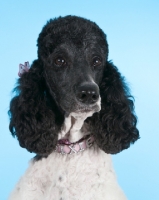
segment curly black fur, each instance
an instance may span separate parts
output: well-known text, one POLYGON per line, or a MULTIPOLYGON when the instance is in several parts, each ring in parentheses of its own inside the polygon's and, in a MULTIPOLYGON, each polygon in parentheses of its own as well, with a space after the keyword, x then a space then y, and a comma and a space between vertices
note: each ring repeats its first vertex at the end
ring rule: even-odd
POLYGON ((95 128, 92 131, 96 141, 100 148, 104 150, 105 152, 113 154, 117 153, 129 147, 131 143, 134 143, 139 137, 139 133, 136 127, 137 120, 134 114, 134 108, 133 97, 129 94, 129 90, 125 83, 124 79, 118 71, 118 70, 111 62, 107 62, 106 67, 104 73, 102 82, 100 86, 101 102, 101 110, 99 113, 95 113, 91 120, 90 119, 91 127, 95 128))
POLYGON ((107 61, 108 53, 108 46, 105 35, 101 29, 94 23, 85 19, 73 16, 66 16, 51 20, 44 27, 38 38, 38 59, 34 61, 28 73, 23 74, 18 81, 18 85, 15 90, 17 95, 11 100, 9 113, 10 115, 10 130, 13 136, 17 137, 21 146, 25 148, 30 152, 34 152, 39 155, 46 156, 54 150, 58 139, 58 134, 64 121, 64 116, 72 111, 76 111, 76 104, 74 98, 74 89, 71 84, 76 85, 77 79, 80 83, 83 79, 79 77, 85 76, 86 81, 90 78, 84 74, 89 74, 99 87, 101 99, 101 111, 86 120, 89 124, 96 141, 97 145, 107 153, 117 153, 127 148, 139 138, 139 133, 136 127, 137 120, 134 114, 134 108, 133 99, 129 93, 129 90, 125 83, 124 79, 120 74, 117 69, 112 63, 107 61), (90 57, 89 52, 93 49, 98 50, 97 55, 101 54, 102 64, 100 68, 96 69, 90 67, 89 61, 90 57), (61 69, 55 65, 54 61, 59 51, 59 46, 66 51, 62 54, 68 62, 68 67, 61 69), (74 65, 76 65, 78 77, 72 69, 74 65), (81 52, 89 46, 85 54, 81 52), (69 58, 77 58, 70 62, 69 58), (88 58, 84 60, 83 55, 88 58), (78 56, 73 52, 78 52, 78 56), (82 68, 84 65, 89 67, 82 68))

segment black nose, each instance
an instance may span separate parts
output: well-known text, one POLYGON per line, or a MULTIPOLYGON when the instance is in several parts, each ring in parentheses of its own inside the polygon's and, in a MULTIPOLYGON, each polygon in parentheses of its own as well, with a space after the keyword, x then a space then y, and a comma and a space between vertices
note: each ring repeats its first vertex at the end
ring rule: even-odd
POLYGON ((76 96, 77 100, 83 103, 87 104, 91 104, 96 103, 99 98, 99 89, 97 85, 93 83, 85 83, 76 88, 77 89, 76 92, 76 96))

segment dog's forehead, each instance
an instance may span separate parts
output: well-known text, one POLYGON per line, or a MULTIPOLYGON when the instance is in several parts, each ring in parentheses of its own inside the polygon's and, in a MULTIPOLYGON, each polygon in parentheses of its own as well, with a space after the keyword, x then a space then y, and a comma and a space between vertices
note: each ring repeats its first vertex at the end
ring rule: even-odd
POLYGON ((107 55, 108 51, 108 46, 105 33, 100 28, 98 25, 91 21, 83 18, 75 17, 67 16, 69 17, 56 18, 58 19, 51 20, 45 25, 40 34, 38 40, 38 56, 42 55, 44 58, 45 56, 42 52, 45 52, 46 57, 52 53, 56 48, 62 44, 67 44, 67 49, 69 45, 71 49, 74 44, 74 48, 79 48, 77 49, 83 48, 83 50, 88 49, 92 49, 97 48, 99 45, 107 55))
POLYGON ((62 42, 58 46, 57 45, 53 51, 54 54, 68 53, 73 55, 77 54, 79 55, 80 51, 83 54, 92 55, 94 54, 105 55, 106 51, 106 49, 104 45, 102 49, 102 47, 97 41, 93 40, 74 41, 70 40, 67 40, 62 42))
POLYGON ((59 45, 59 44, 66 43, 68 44, 71 43, 75 45, 80 47, 81 46, 89 46, 95 44, 102 44, 106 46, 107 45, 106 41, 106 37, 102 35, 101 35, 95 31, 91 29, 92 30, 85 28, 85 30, 80 27, 76 30, 76 32, 72 29, 62 29, 58 30, 52 29, 48 35, 46 35, 46 39, 42 41, 46 43, 55 43, 59 45))

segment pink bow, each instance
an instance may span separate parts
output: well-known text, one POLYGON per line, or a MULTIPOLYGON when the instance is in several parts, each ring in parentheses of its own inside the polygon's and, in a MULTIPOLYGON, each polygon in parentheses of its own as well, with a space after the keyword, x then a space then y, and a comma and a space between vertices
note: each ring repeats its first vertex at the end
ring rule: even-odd
POLYGON ((28 72, 30 68, 29 62, 25 62, 23 66, 23 64, 19 64, 19 69, 18 76, 21 77, 23 73, 24 74, 26 72, 28 72))

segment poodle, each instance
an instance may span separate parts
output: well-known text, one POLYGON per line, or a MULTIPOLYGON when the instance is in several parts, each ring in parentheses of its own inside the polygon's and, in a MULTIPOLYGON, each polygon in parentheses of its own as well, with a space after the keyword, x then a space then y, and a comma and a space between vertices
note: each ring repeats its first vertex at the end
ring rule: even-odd
POLYGON ((9 197, 10 200, 125 200, 126 196, 118 184, 113 168, 110 154, 116 154, 127 148, 139 138, 139 130, 136 128, 137 120, 134 110, 134 100, 129 91, 124 78, 113 63, 108 60, 108 45, 105 33, 99 28, 97 24, 84 18, 69 15, 69 16, 55 18, 48 21, 39 35, 37 43, 38 49, 38 58, 34 61, 29 69, 28 62, 20 66, 19 77, 16 89, 14 89, 15 95, 11 101, 9 113, 10 119, 10 130, 13 136, 17 138, 21 147, 26 148, 29 152, 33 152, 37 155, 31 160, 28 168, 9 197))

